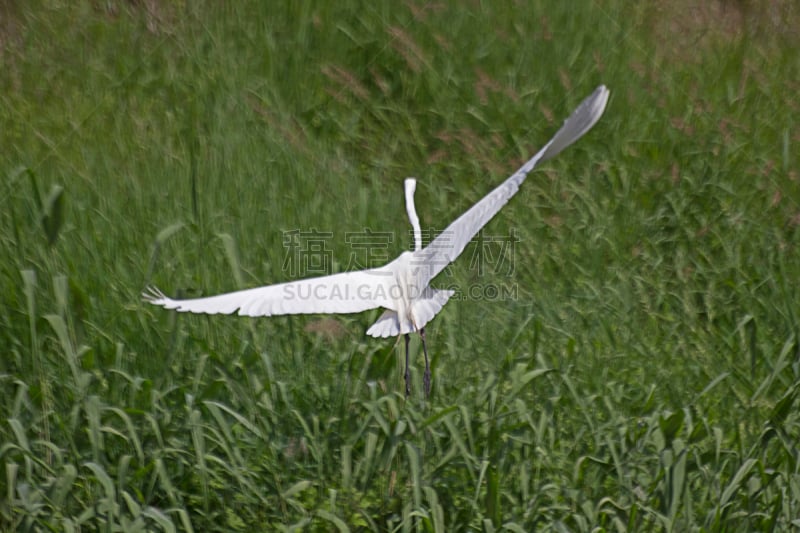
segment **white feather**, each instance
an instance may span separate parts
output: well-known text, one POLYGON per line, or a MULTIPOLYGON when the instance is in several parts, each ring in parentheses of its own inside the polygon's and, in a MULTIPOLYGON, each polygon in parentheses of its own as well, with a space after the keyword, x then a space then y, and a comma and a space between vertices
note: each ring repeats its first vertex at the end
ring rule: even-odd
POLYGON ((527 176, 540 162, 553 157, 585 134, 600 118, 605 108, 610 92, 602 84, 584 101, 578 107, 549 142, 517 171, 453 222, 426 247, 419 252, 418 263, 427 266, 427 279, 423 280, 428 282, 459 256, 470 241, 499 211, 516 193, 527 176))
POLYGON ((349 272, 295 281, 200 298, 176 300, 167 297, 156 289, 151 289, 143 295, 147 302, 180 312, 215 314, 231 314, 237 312, 241 316, 256 317, 289 314, 336 313, 355 313, 376 308, 393 308, 394 304, 390 294, 389 284, 393 274, 385 268, 370 270, 349 272))

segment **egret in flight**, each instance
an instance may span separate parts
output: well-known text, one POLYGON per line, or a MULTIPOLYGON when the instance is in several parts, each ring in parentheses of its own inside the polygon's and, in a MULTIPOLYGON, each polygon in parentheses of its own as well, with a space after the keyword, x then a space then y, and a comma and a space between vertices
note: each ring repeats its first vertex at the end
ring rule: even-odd
POLYGON ((421 241, 421 229, 414 205, 415 179, 405 180, 406 209, 414 232, 415 250, 402 252, 399 257, 382 267, 294 281, 195 299, 173 300, 153 286, 142 295, 150 303, 181 312, 213 314, 233 314, 253 317, 290 314, 355 313, 377 308, 385 310, 367 331, 367 335, 383 338, 403 334, 405 338, 405 395, 410 395, 409 354, 409 333, 419 332, 425 357, 424 388, 426 397, 430 394, 431 375, 425 337, 425 326, 442 308, 455 291, 435 289, 429 286, 432 279, 459 256, 470 241, 515 194, 526 177, 538 164, 555 156, 590 130, 603 114, 609 95, 608 89, 602 85, 581 103, 549 142, 517 171, 458 218, 423 249, 421 241))

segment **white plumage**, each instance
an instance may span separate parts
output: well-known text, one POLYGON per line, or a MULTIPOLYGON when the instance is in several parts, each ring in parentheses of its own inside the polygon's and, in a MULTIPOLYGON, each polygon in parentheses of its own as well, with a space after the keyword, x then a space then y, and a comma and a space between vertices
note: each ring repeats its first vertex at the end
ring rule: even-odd
MULTIPOLYGON (((149 288, 142 296, 150 303, 181 312, 216 314, 237 314, 252 317, 291 314, 330 313, 355 313, 376 308, 385 308, 384 312, 366 333, 374 337, 386 337, 418 331, 424 335, 424 327, 445 305, 454 292, 429 288, 431 280, 462 253, 468 243, 516 193, 528 174, 540 163, 555 156, 590 130, 603 114, 609 95, 607 88, 602 85, 581 103, 549 142, 517 171, 453 222, 424 249, 421 245, 421 231, 413 200, 416 182, 412 177, 405 181, 405 195, 407 212, 414 231, 415 251, 403 253, 393 261, 380 268, 329 275, 195 299, 173 300, 155 288, 149 288)), ((426 353, 426 394, 430 384, 426 353)), ((406 370, 406 393, 410 390, 406 370)))

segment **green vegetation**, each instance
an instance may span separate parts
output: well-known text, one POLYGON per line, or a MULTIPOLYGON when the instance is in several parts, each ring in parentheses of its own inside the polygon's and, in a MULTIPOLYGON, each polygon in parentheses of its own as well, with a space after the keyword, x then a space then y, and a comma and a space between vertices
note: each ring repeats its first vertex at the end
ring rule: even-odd
POLYGON ((800 94, 799 9, 789 1, 635 3, 619 0, 500 2, 274 2, 34 0, 0 5, 0 529, 22 531, 264 530, 503 531, 788 531, 800 529, 800 249, 800 94), (538 149, 577 103, 602 82, 613 91, 606 114, 589 135, 530 177, 518 195, 487 228, 486 237, 516 235, 512 269, 474 269, 475 243, 435 285, 512 287, 517 298, 453 300, 427 328, 433 363, 433 397, 423 401, 418 340, 414 340, 413 394, 402 396, 402 344, 364 336, 379 311, 339 317, 302 316, 253 319, 178 315, 141 303, 140 292, 151 283, 173 296, 207 294, 287 280, 285 232, 291 229, 329 231, 330 270, 345 270, 353 258, 347 232, 389 231, 394 239, 379 253, 391 258, 409 246, 401 179, 418 176, 417 205, 424 228, 441 229, 538 149))

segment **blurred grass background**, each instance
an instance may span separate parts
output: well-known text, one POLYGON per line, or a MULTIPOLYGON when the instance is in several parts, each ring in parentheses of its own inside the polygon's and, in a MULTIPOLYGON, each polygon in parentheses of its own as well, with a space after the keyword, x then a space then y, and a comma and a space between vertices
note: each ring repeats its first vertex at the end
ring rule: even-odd
POLYGON ((800 65, 797 4, 775 0, 639 3, 618 1, 371 2, 35 1, 0 4, 0 345, 1 527, 5 530, 327 530, 784 531, 800 528, 798 278, 800 65), (421 357, 413 365, 414 394, 403 400, 401 344, 367 338, 363 333, 379 314, 269 318, 180 316, 141 304, 140 291, 152 282, 171 295, 209 294, 286 280, 284 231, 328 231, 333 271, 344 270, 352 258, 345 232, 392 231, 387 258, 409 247, 401 179, 415 175, 422 227, 442 229, 534 153, 578 103, 602 82, 613 91, 607 112, 590 135, 529 177, 519 194, 486 229, 487 236, 517 235, 512 272, 476 274, 469 249, 435 285, 502 284, 518 291, 501 302, 472 298, 451 302, 427 328, 433 363, 433 398, 421 401, 421 357))

